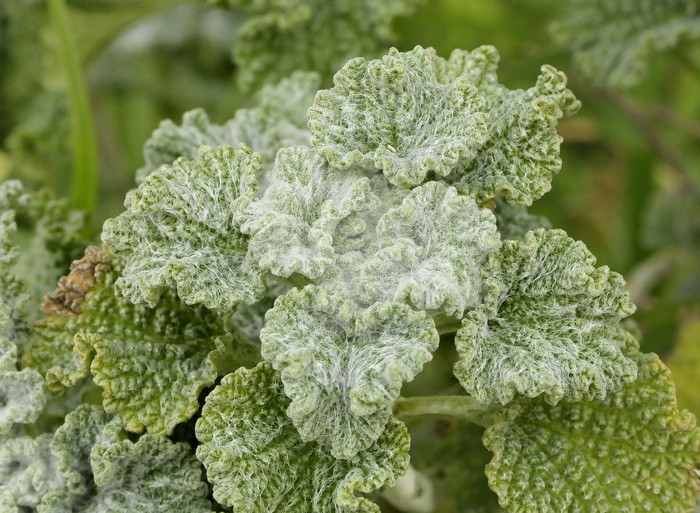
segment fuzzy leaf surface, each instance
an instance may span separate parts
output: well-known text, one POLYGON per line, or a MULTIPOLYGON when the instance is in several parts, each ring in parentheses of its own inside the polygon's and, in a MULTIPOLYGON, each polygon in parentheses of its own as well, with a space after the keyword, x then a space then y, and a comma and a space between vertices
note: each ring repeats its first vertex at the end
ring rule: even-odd
POLYGON ((359 452, 368 448, 381 436, 391 416, 391 405, 398 396, 403 383, 412 379, 432 357, 431 353, 437 348, 439 338, 431 318, 422 312, 414 312, 406 305, 394 303, 377 303, 361 312, 336 292, 313 286, 300 290, 294 289, 277 300, 274 307, 266 316, 266 323, 261 333, 262 354, 280 373, 285 392, 291 401, 287 412, 303 439, 330 446, 330 451, 336 458, 352 458, 359 452))
POLYGON ((454 368, 455 374, 468 393, 483 403, 509 403, 518 393, 532 398, 542 394, 551 405, 562 399, 573 401, 584 399, 604 398, 607 393, 634 379, 636 375, 635 363, 621 353, 627 334, 619 325, 619 320, 635 311, 621 276, 605 267, 595 267, 595 258, 582 243, 569 238, 563 230, 540 230, 526 234, 524 241, 504 241, 501 251, 492 258, 484 269, 484 275, 491 290, 485 303, 469 313, 463 321, 455 341, 460 358, 454 368))
POLYGON ((260 157, 243 145, 236 151, 226 145, 216 149, 201 147, 196 160, 179 159, 170 167, 164 166, 152 173, 138 189, 127 194, 125 204, 127 211, 105 222, 102 236, 111 251, 126 263, 123 272, 116 284, 117 291, 134 303, 145 303, 154 306, 165 289, 172 285, 176 286, 178 294, 187 304, 200 304, 212 309, 231 310, 237 303, 252 303, 261 298, 265 290, 260 270, 246 259, 247 239, 239 230, 233 220, 239 204, 253 199, 258 191, 255 177, 261 170, 260 157))
POLYGON ((411 51, 403 53, 393 49, 381 59, 368 61, 362 58, 351 59, 335 76, 333 89, 319 91, 308 113, 312 146, 335 167, 344 168, 359 166, 371 170, 381 170, 390 182, 400 186, 421 184, 430 171, 443 177, 475 157, 478 147, 484 142, 487 132, 484 104, 476 89, 469 81, 459 77, 449 83, 440 83, 435 73, 434 62, 437 58, 433 50, 417 47, 411 51))
POLYGON ((470 197, 459 196, 456 189, 439 182, 429 182, 414 189, 398 207, 394 207, 381 217, 376 227, 377 238, 384 247, 375 251, 353 283, 356 294, 366 304, 382 301, 408 302, 421 310, 442 310, 449 315, 461 318, 465 310, 481 304, 481 269, 489 257, 501 244, 494 216, 489 209, 480 209, 470 197))
POLYGON ((197 456, 204 464, 209 482, 213 485, 215 500, 241 513, 326 513, 332 511, 339 513, 360 512, 379 513, 379 507, 362 495, 392 484, 408 467, 409 438, 405 425, 395 420, 390 420, 382 434, 372 446, 349 459, 336 459, 324 445, 302 440, 286 414, 288 403, 279 376, 266 361, 252 370, 241 369, 224 377, 221 383, 207 397, 202 416, 197 423, 196 431, 200 444, 197 449, 197 456))
POLYGON ((288 277, 295 272, 312 279, 319 277, 334 260, 334 252, 332 246, 332 234, 338 221, 363 208, 369 189, 368 179, 363 177, 359 171, 342 172, 329 166, 325 160, 307 147, 283 148, 278 153, 274 167, 269 176, 270 183, 261 199, 251 204, 242 215, 241 231, 251 237, 249 243, 249 256, 257 262, 261 269, 268 270, 277 276, 288 277))
POLYGON ((491 488, 498 494, 501 505, 512 513, 578 512, 593 511, 604 513, 635 513, 644 512, 687 513, 693 509, 697 479, 693 473, 700 454, 700 432, 691 413, 677 409, 673 384, 668 370, 655 354, 640 354, 632 338, 625 353, 639 366, 638 379, 611 393, 603 400, 570 403, 563 401, 553 407, 540 399, 520 402, 504 419, 488 429, 484 436, 484 443, 494 456, 486 469, 491 488))
POLYGON ((654 52, 670 49, 680 43, 700 36, 700 4, 694 0, 618 0, 606 1, 576 0, 568 3, 565 18, 553 27, 553 34, 573 55, 574 63, 588 76, 599 84, 620 88, 626 88, 636 85, 646 76, 648 63, 654 52))
POLYGON ((572 115, 580 108, 580 103, 566 86, 567 80, 563 73, 547 65, 543 66, 535 86, 527 90, 510 90, 498 83, 497 70, 499 55, 494 47, 482 46, 471 52, 456 49, 447 61, 440 59, 436 64, 439 79, 447 84, 459 79, 474 85, 485 102, 487 134, 476 156, 449 176, 447 180, 462 192, 471 195, 480 203, 499 196, 516 205, 529 205, 551 189, 551 180, 561 167, 559 150, 562 139, 557 133, 556 126, 559 119, 572 115))

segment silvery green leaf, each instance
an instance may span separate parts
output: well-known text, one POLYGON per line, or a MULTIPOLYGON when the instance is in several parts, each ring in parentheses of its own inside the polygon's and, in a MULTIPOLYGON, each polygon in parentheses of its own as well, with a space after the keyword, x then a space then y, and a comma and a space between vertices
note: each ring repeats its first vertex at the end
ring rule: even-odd
POLYGON ((278 375, 266 361, 251 370, 242 368, 224 377, 222 381, 208 396, 196 429, 198 441, 197 456, 203 463, 216 500, 240 513, 345 513, 356 512, 379 513, 379 507, 365 496, 385 486, 391 486, 408 467, 409 438, 405 425, 391 418, 374 444, 349 459, 336 459, 325 445, 303 441, 285 413, 289 403, 278 375))
POLYGON ((293 147, 280 150, 268 178, 269 184, 260 200, 252 203, 241 215, 241 232, 250 235, 249 255, 261 268, 281 277, 288 277, 295 272, 312 279, 319 277, 334 260, 334 251, 332 247, 332 235, 338 222, 349 215, 362 209, 366 202, 369 191, 369 181, 358 171, 343 172, 329 166, 325 159, 306 147, 293 147))
POLYGON ((344 299, 340 292, 308 285, 302 290, 294 289, 276 300, 274 308, 267 313, 265 325, 261 333, 262 354, 280 373, 285 392, 291 400, 287 412, 303 440, 316 441, 327 447, 335 457, 347 459, 368 448, 381 436, 391 416, 391 407, 405 381, 410 381, 420 371, 438 345, 439 337, 431 318, 422 312, 415 312, 406 305, 378 302, 362 312, 344 299))
POLYGON ((460 77, 449 83, 440 83, 436 77, 435 64, 437 58, 433 50, 416 47, 413 51, 403 53, 393 49, 381 59, 369 61, 359 58, 351 60, 335 75, 333 89, 319 91, 308 113, 312 146, 334 166, 345 169, 356 165, 371 170, 381 170, 391 183, 401 186, 410 186, 422 183, 430 172, 444 177, 473 159, 488 134, 483 100, 469 80, 460 77))
POLYGON ((561 399, 572 401, 601 398, 636 378, 636 367, 633 361, 624 356, 621 349, 627 338, 618 321, 635 311, 621 276, 605 267, 595 267, 595 258, 582 243, 569 238, 564 231, 541 229, 527 234, 523 241, 504 241, 502 248, 483 269, 485 282, 490 289, 485 303, 466 315, 455 340, 460 359, 455 365, 455 374, 468 393, 483 403, 508 403, 518 394, 533 398, 543 394, 546 401, 554 405, 561 399))
POLYGON ((117 290, 132 302, 155 306, 163 291, 172 286, 177 287, 178 294, 186 304, 200 304, 212 309, 230 310, 239 303, 254 303, 263 296, 265 290, 261 272, 257 266, 245 258, 248 247, 248 238, 240 232, 233 220, 240 205, 253 199, 257 192, 256 176, 261 168, 260 157, 243 144, 237 151, 225 145, 216 149, 200 147, 198 158, 191 161, 180 159, 171 166, 164 166, 152 173, 140 187, 128 194, 125 203, 127 210, 118 217, 105 222, 102 236, 110 251, 126 263, 116 286, 117 290))

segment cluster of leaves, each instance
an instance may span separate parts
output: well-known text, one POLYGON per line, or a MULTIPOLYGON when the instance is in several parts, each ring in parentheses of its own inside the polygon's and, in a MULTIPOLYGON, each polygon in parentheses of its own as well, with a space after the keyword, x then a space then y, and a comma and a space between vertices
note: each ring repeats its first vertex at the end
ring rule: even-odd
MULTIPOLYGON (((444 458, 443 476, 418 456, 415 463, 438 481, 446 478, 445 511, 464 493, 448 473, 476 453, 487 468, 465 465, 466 480, 485 492, 468 496, 460 507, 496 511, 496 503, 512 512, 587 511, 690 511, 695 503, 693 469, 700 456, 700 433, 691 414, 678 410, 668 370, 655 355, 644 355, 619 322, 634 311, 620 275, 597 263, 585 246, 526 210, 548 190, 561 165, 557 122, 580 108, 562 73, 546 65, 530 90, 510 90, 497 81, 498 52, 491 47, 454 51, 447 60, 420 46, 410 52, 392 51, 378 60, 352 59, 335 75, 334 87, 317 92, 319 76, 300 72, 262 91, 258 106, 240 111, 224 125, 213 124, 201 109, 186 114, 181 125, 164 121, 147 143, 138 188, 127 194, 124 213, 104 223, 101 248, 90 246, 41 306, 44 317, 30 328, 21 308, 23 285, 12 276, 17 253, 12 243, 21 192, 13 182, 6 186, 0 263, 3 267, 0 439, 0 503, 9 511, 211 511, 220 506, 243 512, 378 511, 377 492, 399 483, 409 468, 409 433, 402 421, 412 410, 463 416, 447 436, 459 447, 444 458), (446 399, 452 408, 432 410, 417 398, 399 399, 403 385, 417 376, 439 347, 455 347, 454 375, 466 392, 446 399), (46 403, 42 374, 50 391, 81 403, 54 433, 29 436, 46 403), (101 406, 88 403, 95 387, 101 389, 101 406)), ((287 9, 286 2, 252 2, 249 8, 287 9)), ((386 499, 406 505, 396 491, 386 499)))

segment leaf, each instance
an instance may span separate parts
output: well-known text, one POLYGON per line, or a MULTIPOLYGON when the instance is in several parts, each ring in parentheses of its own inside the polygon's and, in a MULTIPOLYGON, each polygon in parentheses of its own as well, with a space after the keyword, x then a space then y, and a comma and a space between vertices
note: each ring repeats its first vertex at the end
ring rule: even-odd
POLYGON ((380 47, 380 41, 384 41, 391 37, 391 21, 398 16, 411 14, 422 0, 338 0, 331 2, 323 0, 296 0, 276 2, 253 2, 241 0, 228 0, 228 3, 251 11, 255 14, 240 30, 234 56, 236 63, 239 67, 239 83, 244 90, 255 90, 260 84, 274 82, 296 70, 311 70, 319 72, 324 78, 329 77, 348 60, 356 56, 374 54, 380 47))
POLYGON ((568 4, 566 14, 552 29, 555 39, 572 53, 574 62, 584 73, 598 84, 621 88, 631 87, 643 80, 647 73, 647 65, 653 52, 670 49, 681 42, 700 37, 700 7, 695 0, 658 0, 650 1, 620 0, 598 3, 587 0, 577 0, 568 4))
POLYGON ((245 259, 248 238, 241 234, 233 219, 241 202, 252 200, 257 192, 256 174, 261 170, 260 158, 243 144, 236 152, 226 145, 217 149, 202 147, 196 160, 179 159, 172 167, 164 166, 152 173, 138 189, 127 194, 125 204, 127 211, 105 222, 102 237, 109 250, 125 262, 123 273, 116 284, 117 291, 134 303, 145 303, 154 306, 165 289, 172 285, 177 287, 178 294, 186 304, 201 304, 211 309, 230 310, 239 303, 252 303, 261 298, 265 291, 260 269, 245 259))
POLYGON ((278 276, 285 277, 298 273, 312 279, 319 277, 334 260, 334 252, 332 246, 332 234, 338 221, 363 208, 369 188, 368 180, 359 171, 341 172, 330 167, 323 158, 304 147, 280 149, 269 177, 270 183, 261 199, 251 204, 241 215, 241 231, 251 237, 248 244, 249 256, 257 262, 261 269, 267 270, 278 276))
POLYGON ((349 459, 336 460, 323 445, 302 441, 285 412, 289 402, 285 395, 278 375, 266 361, 253 369, 240 369, 226 377, 208 396, 196 429, 198 440, 197 456, 205 465, 208 481, 213 485, 214 497, 219 503, 232 507, 239 513, 325 513, 331 511, 341 513, 359 511, 379 513, 379 508, 363 495, 392 484, 407 469, 409 440, 405 425, 391 419, 375 444, 349 459))
POLYGON ((266 169, 271 167, 277 150, 282 147, 309 144, 310 138, 305 115, 320 84, 319 76, 312 72, 297 72, 273 86, 265 86, 259 94, 259 106, 248 109, 239 109, 233 118, 223 125, 212 124, 204 110, 197 109, 184 113, 181 127, 169 120, 163 121, 144 146, 145 165, 137 171, 136 182, 141 184, 151 172, 162 165, 171 165, 179 156, 193 161, 197 156, 197 149, 203 145, 215 147, 226 145, 237 147, 242 143, 246 143, 261 156, 263 165, 266 169))
POLYGON ((695 502, 697 479, 692 473, 700 455, 700 434, 692 414, 677 409, 670 373, 656 355, 639 353, 637 343, 632 339, 625 353, 639 366, 638 378, 601 400, 572 403, 563 401, 552 407, 542 400, 520 401, 517 407, 511 409, 504 419, 488 429, 484 436, 484 443, 494 456, 486 470, 491 488, 498 494, 501 505, 512 513, 528 513, 574 511, 629 513, 649 512, 684 513, 691 511, 695 502))
POLYGON ((223 320, 219 315, 200 306, 189 307, 183 304, 171 290, 166 291, 153 309, 143 305, 135 305, 124 298, 115 295, 114 284, 119 275, 112 267, 111 261, 96 247, 86 249, 86 258, 75 262, 71 272, 56 293, 49 295, 45 309, 50 315, 38 323, 30 351, 25 357, 25 363, 46 374, 49 388, 60 393, 64 387, 74 385, 91 371, 96 384, 103 388, 103 406, 109 413, 118 413, 124 420, 126 429, 137 432, 147 429, 150 433, 160 435, 171 434, 175 425, 188 419, 198 410, 198 395, 204 387, 213 384, 217 374, 214 364, 208 357, 215 348, 215 338, 225 334, 223 320), (90 265, 97 265, 93 269, 94 275, 90 275, 90 265))
POLYGON ((668 362, 676 385, 679 405, 688 409, 697 416, 700 416, 700 396, 697 385, 697 378, 700 374, 700 319, 691 317, 687 322, 681 325, 679 337, 668 362))
POLYGON ((44 393, 42 376, 34 370, 28 369, 17 370, 17 347, 7 339, 0 337, 0 438, 10 434, 14 424, 29 424, 35 421, 45 406, 46 400, 44 393))
POLYGON ((343 169, 358 166, 371 170, 381 170, 392 184, 402 186, 417 185, 424 181, 429 172, 444 176, 473 158, 486 136, 486 116, 483 103, 474 86, 466 80, 460 78, 448 84, 439 84, 433 65, 437 58, 433 50, 416 47, 413 51, 402 53, 393 48, 383 59, 366 62, 363 58, 352 59, 335 75, 333 89, 319 91, 308 114, 312 146, 334 166, 343 169))
POLYGON ((454 368, 455 374, 468 393, 483 403, 508 403, 519 393, 531 398, 543 394, 547 402, 555 404, 562 399, 571 401, 600 398, 635 378, 637 366, 620 351, 626 340, 626 333, 619 325, 619 320, 635 311, 621 276, 605 267, 595 267, 595 258, 582 243, 569 238, 563 230, 540 230, 526 234, 524 241, 504 241, 502 248, 484 268, 484 277, 491 289, 484 304, 467 314, 455 341, 460 358, 454 368))
POLYGON ((408 306, 394 303, 377 303, 360 312, 338 293, 312 285, 300 290, 294 289, 276 300, 274 308, 267 313, 265 325, 261 333, 262 354, 280 373, 285 392, 291 400, 287 413, 304 441, 314 441, 330 446, 330 452, 337 458, 353 458, 359 452, 368 448, 381 436, 391 416, 392 403, 398 396, 403 383, 411 380, 431 358, 431 353, 437 348, 439 337, 431 318, 422 312, 414 312, 408 306))
POLYGON ((382 301, 409 302, 421 310, 442 310, 448 314, 460 318, 465 310, 473 308, 481 303, 481 269, 490 255, 501 246, 493 214, 487 209, 480 209, 471 198, 458 195, 456 189, 439 182, 429 182, 413 190, 400 205, 391 209, 381 217, 376 227, 377 237, 382 247, 374 252, 352 282, 354 292, 366 304, 382 301))
POLYGON ((481 203, 499 196, 516 205, 528 205, 550 190, 552 177, 562 168, 559 149, 562 138, 557 134, 556 126, 559 119, 572 115, 580 108, 580 103, 566 86, 566 76, 549 65, 542 66, 540 75, 535 86, 527 90, 510 90, 498 83, 496 72, 499 56, 495 48, 483 45, 472 52, 455 50, 448 61, 440 59, 436 64, 440 81, 447 84, 460 80, 474 85, 485 101, 487 134, 480 141, 479 149, 475 157, 461 166, 445 180, 481 203))

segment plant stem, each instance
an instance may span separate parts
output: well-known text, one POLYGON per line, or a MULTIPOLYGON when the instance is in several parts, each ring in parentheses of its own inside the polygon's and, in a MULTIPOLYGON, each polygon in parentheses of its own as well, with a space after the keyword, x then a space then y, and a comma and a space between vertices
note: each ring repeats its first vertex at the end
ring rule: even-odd
POLYGON ((87 90, 71 29, 65 0, 47 0, 48 9, 57 38, 59 52, 67 82, 72 120, 72 145, 73 169, 70 194, 70 201, 74 208, 85 210, 92 219, 96 203, 98 178, 98 158, 97 143, 87 90))
POLYGON ((462 325, 461 321, 450 316, 448 316, 442 313, 439 313, 435 315, 434 314, 433 318, 436 328, 439 334, 443 335, 451 333, 455 333, 461 329, 462 325))
POLYGON ((410 465, 407 472, 397 480, 393 487, 386 489, 382 494, 385 499, 398 509, 405 512, 414 513, 428 513, 432 512, 435 506, 433 485, 429 478, 418 471, 410 465))
POLYGON ((399 398, 394 402, 393 412, 396 417, 401 418, 426 415, 435 415, 455 417, 461 418, 483 427, 489 427, 495 420, 488 407, 484 406, 475 399, 468 396, 420 396, 422 397, 399 398))

